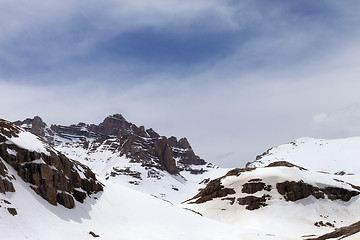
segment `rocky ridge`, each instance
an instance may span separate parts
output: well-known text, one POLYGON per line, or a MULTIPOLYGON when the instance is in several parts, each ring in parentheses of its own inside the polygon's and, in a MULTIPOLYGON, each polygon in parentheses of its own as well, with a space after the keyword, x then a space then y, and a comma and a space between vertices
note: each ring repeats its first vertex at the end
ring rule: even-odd
POLYGON ((105 118, 103 122, 98 125, 81 123, 75 124, 69 126, 53 125, 49 127, 37 116, 32 119, 29 118, 23 121, 16 121, 15 124, 41 137, 53 146, 68 145, 75 143, 90 152, 94 152, 105 145, 110 150, 119 152, 120 156, 125 156, 133 162, 141 162, 143 166, 155 167, 160 170, 164 170, 172 174, 176 174, 183 170, 190 171, 195 174, 201 172, 201 170, 192 169, 190 165, 206 165, 207 163, 196 155, 186 138, 182 138, 178 140, 173 136, 169 138, 160 135, 152 129, 147 129, 143 126, 139 127, 129 122, 121 114, 115 114, 105 118))
POLYGON ((0 119, 0 176, 1 174, 0 189, 0 193, 12 192, 16 191, 11 181, 16 180, 15 176, 9 174, 8 167, 12 167, 21 179, 30 184, 30 187, 39 195, 48 201, 52 205, 60 204, 67 208, 73 208, 75 205, 75 201, 82 203, 86 197, 103 190, 102 184, 98 182, 94 174, 87 166, 69 159, 62 154, 56 151, 50 146, 34 135, 7 121, 0 119))
POLYGON ((55 149, 71 159, 78 161, 87 166, 99 177, 103 179, 104 184, 108 181, 116 182, 165 200, 178 203, 196 193, 198 188, 205 185, 206 179, 221 175, 226 171, 206 162, 195 154, 187 138, 166 137, 159 134, 151 128, 147 129, 143 126, 139 127, 128 121, 120 114, 115 114, 105 118, 100 124, 93 124, 79 123, 68 126, 56 125, 49 126, 42 121, 40 117, 15 122, 15 124, 24 128, 28 131, 35 133, 55 149), (217 175, 217 171, 222 172, 217 175))

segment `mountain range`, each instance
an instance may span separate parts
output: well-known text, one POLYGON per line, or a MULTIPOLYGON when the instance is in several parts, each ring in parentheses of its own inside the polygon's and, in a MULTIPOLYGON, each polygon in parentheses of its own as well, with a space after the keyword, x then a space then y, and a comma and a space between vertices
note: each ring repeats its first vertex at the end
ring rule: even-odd
POLYGON ((78 123, 69 126, 47 125, 39 116, 15 122, 0 120, 0 232, 7 239, 220 239, 360 239, 360 166, 357 162, 360 156, 360 137, 332 140, 301 138, 290 143, 271 148, 247 164, 245 168, 224 169, 207 162, 196 155, 187 138, 164 137, 152 129, 130 123, 119 113, 105 118, 101 124, 78 123))

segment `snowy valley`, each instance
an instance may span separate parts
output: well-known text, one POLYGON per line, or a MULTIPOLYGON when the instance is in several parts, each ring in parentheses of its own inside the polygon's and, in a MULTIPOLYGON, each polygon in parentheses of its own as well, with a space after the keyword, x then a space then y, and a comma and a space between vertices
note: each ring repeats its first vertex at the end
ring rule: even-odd
POLYGON ((12 123, 0 119, 0 230, 4 239, 188 239, 284 239, 349 239, 360 239, 360 168, 358 162, 360 155, 360 138, 325 140, 304 138, 270 149, 247 164, 246 168, 224 169, 207 162, 196 155, 186 138, 165 137, 150 129, 132 124, 119 114, 106 117, 99 125, 80 123, 69 126, 53 125, 49 126, 38 117, 12 123))

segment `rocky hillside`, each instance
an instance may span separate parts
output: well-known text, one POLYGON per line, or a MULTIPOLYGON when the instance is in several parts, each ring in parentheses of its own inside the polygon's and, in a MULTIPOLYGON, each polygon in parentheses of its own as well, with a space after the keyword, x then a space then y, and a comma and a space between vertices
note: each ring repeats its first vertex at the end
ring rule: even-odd
POLYGON ((316 236, 332 230, 358 221, 360 213, 360 182, 357 175, 335 175, 306 169, 288 162, 274 162, 265 167, 257 168, 233 169, 222 177, 213 180, 193 198, 184 203, 184 207, 197 212, 204 216, 239 226, 250 227, 255 224, 259 228, 267 230, 269 234, 276 236, 286 235, 300 239, 304 236, 316 236))
POLYGON ((0 185, 0 193, 16 192, 12 182, 18 177, 30 185, 28 186, 39 195, 53 205, 60 204, 67 208, 73 208, 76 202, 82 203, 86 197, 103 190, 102 184, 98 182, 94 174, 87 166, 69 159, 65 156, 55 150, 36 136, 13 124, 7 121, 0 119, 0 174, 1 178, 0 185), (9 168, 15 169, 17 176, 10 174, 9 168))
POLYGON ((39 136, 61 153, 88 166, 106 181, 111 181, 134 188, 166 200, 182 202, 185 193, 194 194, 198 188, 205 184, 208 179, 218 176, 218 169, 222 175, 226 170, 219 169, 211 164, 206 162, 195 154, 191 146, 186 138, 166 137, 159 134, 151 128, 147 129, 143 126, 139 127, 129 122, 120 113, 107 117, 99 125, 80 123, 68 126, 54 125, 49 126, 39 117, 15 122, 15 124, 39 136))

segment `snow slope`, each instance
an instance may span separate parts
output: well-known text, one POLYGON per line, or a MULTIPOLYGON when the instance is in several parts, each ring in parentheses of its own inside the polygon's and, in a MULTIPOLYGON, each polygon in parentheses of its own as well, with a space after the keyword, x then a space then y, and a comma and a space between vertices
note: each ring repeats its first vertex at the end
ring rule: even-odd
MULTIPOLYGON (((280 167, 259 168, 252 170, 238 173, 238 174, 226 176, 221 179, 221 184, 226 188, 232 189, 236 192, 220 197, 216 197, 211 200, 201 203, 196 203, 197 198, 191 200, 183 205, 188 208, 200 213, 206 217, 237 226, 256 229, 261 229, 277 239, 281 236, 285 236, 286 239, 302 239, 302 236, 309 235, 316 235, 318 236, 330 231, 335 227, 340 227, 349 225, 359 220, 360 212, 360 195, 354 196, 348 201, 343 201, 339 199, 331 201, 325 193, 323 198, 317 199, 311 195, 296 201, 285 201, 284 195, 280 194, 276 185, 287 181, 302 182, 318 188, 323 189, 328 187, 344 189, 360 193, 359 189, 354 188, 353 185, 360 186, 360 178, 354 175, 338 176, 311 171, 301 170, 296 167, 280 167), (266 199, 265 204, 258 209, 250 210, 246 209, 247 205, 240 205, 239 198, 243 198, 253 196, 266 199), (268 188, 250 193, 244 191, 246 183, 258 183, 261 182, 268 188), (314 224, 321 221, 332 224, 334 227, 324 226, 318 227, 314 224)), ((315 193, 320 192, 318 189, 315 193)))
MULTIPOLYGON (((229 240, 234 239, 273 239, 260 230, 254 230, 232 226, 205 218, 197 214, 140 192, 108 182, 103 193, 87 198, 83 204, 77 204, 74 209, 67 209, 61 206, 53 206, 37 195, 30 189, 28 184, 18 178, 14 183, 15 193, 0 194, 0 226, 1 238, 9 240, 30 239, 44 240, 71 239, 83 240, 95 239, 89 234, 90 230, 101 237, 96 239, 116 240, 154 240, 213 239, 219 240, 224 239, 229 240), (7 212, 6 207, 16 208, 18 215, 12 216, 7 212), (10 203, 4 203, 4 199, 10 203)), ((13 169, 7 165, 12 174, 16 175, 13 169)))
POLYGON ((250 167, 258 167, 265 166, 272 162, 281 161, 287 161, 292 163, 309 169, 334 173, 342 171, 347 173, 360 174, 360 137, 353 137, 351 138, 335 139, 331 140, 307 138, 300 138, 290 143, 281 145, 270 149, 255 161, 247 165, 250 167))
POLYGON ((57 145, 55 148, 70 158, 78 161, 90 167, 90 169, 100 177, 104 179, 103 183, 106 184, 109 182, 115 183, 119 185, 128 187, 176 204, 190 198, 196 194, 199 188, 204 188, 207 182, 206 179, 213 179, 223 175, 231 169, 219 168, 210 164, 209 165, 191 166, 192 169, 202 169, 207 171, 201 174, 192 174, 187 171, 183 171, 176 175, 172 175, 167 172, 156 169, 145 168, 141 163, 134 162, 124 156, 120 156, 119 152, 111 150, 107 144, 102 143, 95 151, 91 149, 91 144, 87 150, 73 142, 71 144, 67 143, 57 145))

